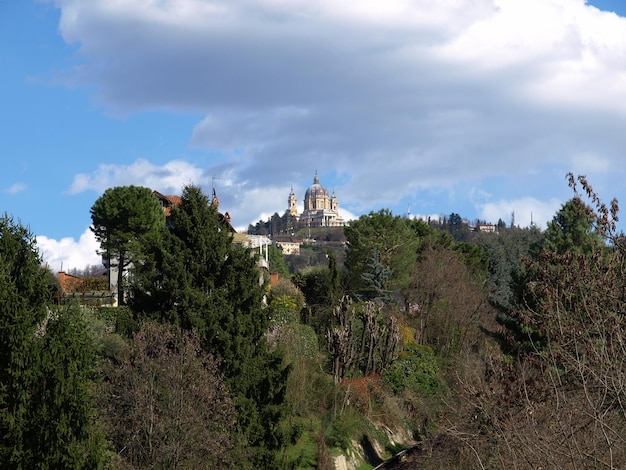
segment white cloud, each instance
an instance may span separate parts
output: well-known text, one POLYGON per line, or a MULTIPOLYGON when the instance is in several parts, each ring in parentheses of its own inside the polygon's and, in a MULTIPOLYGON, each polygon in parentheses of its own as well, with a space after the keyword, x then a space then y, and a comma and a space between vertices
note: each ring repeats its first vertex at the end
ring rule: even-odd
POLYGON ((346 223, 352 220, 358 219, 359 217, 350 211, 345 209, 341 207, 339 207, 339 214, 343 219, 346 223))
POLYGON ((7 193, 12 194, 16 194, 23 191, 27 189, 27 187, 24 183, 20 182, 18 182, 9 187, 6 191, 7 193))
POLYGON ((68 237, 58 240, 52 239, 45 236, 37 236, 36 239, 44 263, 50 267, 54 272, 63 271, 69 271, 74 268, 79 269, 83 269, 88 266, 98 266, 102 264, 101 256, 96 253, 100 248, 98 242, 90 229, 86 229, 77 242, 74 238, 68 237))
MULTIPOLYGON (((145 160, 139 160, 130 165, 100 165, 93 174, 78 174, 74 179, 70 192, 74 194, 87 190, 101 192, 110 187, 133 184, 144 186, 169 194, 180 194, 184 186, 192 183, 201 187, 205 194, 211 196, 212 189, 215 188, 220 204, 220 211, 229 212, 233 226, 239 231, 246 231, 249 224, 268 219, 275 213, 283 215, 288 206, 287 200, 291 187, 289 181, 285 180, 282 185, 270 184, 263 185, 256 181, 236 181, 233 167, 219 164, 202 169, 188 162, 177 161, 167 162, 161 165, 157 165, 145 160)), ((346 221, 359 217, 340 205, 340 212, 346 221)), ((302 212, 302 202, 306 188, 294 187, 302 212)))
POLYGON ((144 159, 140 159, 129 165, 118 165, 112 164, 100 165, 93 174, 80 174, 76 175, 69 189, 69 194, 76 194, 88 190, 100 193, 111 187, 132 185, 144 186, 167 193, 168 192, 179 193, 185 185, 192 184, 202 185, 208 183, 201 169, 188 162, 177 160, 168 162, 161 166, 156 165, 144 159))
POLYGON ((479 208, 480 213, 479 218, 490 223, 497 223, 500 218, 509 226, 514 218, 514 226, 525 227, 529 227, 532 223, 541 229, 545 229, 548 222, 552 220, 554 216, 562 206, 562 202, 556 199, 551 199, 548 201, 541 201, 532 197, 527 197, 514 200, 502 200, 494 202, 486 203, 479 208))
MULTIPOLYGON (((544 168, 566 171, 592 167, 605 178, 615 178, 626 145, 626 19, 587 6, 584 0, 352 0, 214 0, 210 2, 198 0, 55 0, 62 11, 60 31, 66 41, 78 44, 78 68, 66 71, 66 81, 98 90, 98 100, 108 109, 121 114, 161 109, 204 115, 190 132, 191 147, 221 160, 207 168, 180 161, 159 166, 142 159, 128 166, 101 165, 95 173, 77 175, 70 189, 72 195, 88 189, 100 192, 113 185, 138 184, 173 193, 189 182, 209 187, 212 177, 227 174, 230 196, 219 194, 237 224, 282 209, 290 184, 305 182, 313 170, 334 171, 342 183, 338 190, 342 206, 357 212, 399 204, 401 200, 416 199, 420 191, 438 189, 462 194, 459 184, 480 187, 486 179, 535 173, 536 201, 549 200, 556 194, 544 168), (581 154, 581 148, 589 155, 603 155, 595 163, 581 154)), ((519 203, 516 219, 530 221, 531 205, 523 205, 524 195, 498 194, 498 198, 519 203)), ((542 205, 539 201, 533 215, 539 222, 542 205)))

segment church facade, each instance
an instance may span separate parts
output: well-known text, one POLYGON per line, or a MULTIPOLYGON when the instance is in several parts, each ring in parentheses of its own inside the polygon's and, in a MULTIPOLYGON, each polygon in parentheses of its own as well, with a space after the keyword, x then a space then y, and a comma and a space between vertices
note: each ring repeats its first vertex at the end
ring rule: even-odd
POLYGON ((317 173, 314 176, 313 184, 305 191, 304 205, 304 209, 302 213, 298 215, 297 200, 296 196, 292 188, 288 198, 288 213, 298 219, 298 225, 301 227, 337 227, 344 226, 345 222, 339 213, 339 204, 334 192, 331 197, 325 187, 321 185, 317 173))

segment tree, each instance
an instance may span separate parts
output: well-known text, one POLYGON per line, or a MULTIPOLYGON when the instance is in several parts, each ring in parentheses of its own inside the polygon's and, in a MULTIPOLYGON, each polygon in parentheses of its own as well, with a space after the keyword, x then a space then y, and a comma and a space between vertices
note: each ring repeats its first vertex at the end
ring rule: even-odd
POLYGON ((564 204, 559 211, 548 224, 546 232, 545 245, 545 249, 559 254, 563 254, 568 252, 575 253, 590 253, 601 246, 603 242, 600 234, 595 231, 595 227, 597 223, 596 216, 589 206, 585 205, 579 197, 575 197, 564 204))
POLYGON ((470 231, 468 225, 463 220, 459 214, 455 213, 451 213, 448 218, 447 223, 445 226, 446 230, 453 236, 455 241, 467 241, 470 231))
POLYGON ((606 246, 602 237, 602 228, 596 231, 599 221, 599 215, 577 195, 564 204, 549 223, 541 244, 535 243, 530 249, 520 268, 511 278, 514 307, 511 314, 504 308, 498 318, 516 339, 516 343, 533 350, 546 342, 545 334, 532 318, 537 318, 543 315, 543 298, 552 286, 563 283, 564 290, 553 294, 558 297, 568 291, 572 287, 576 287, 588 273, 588 263, 599 263, 601 257, 605 256, 606 246), (543 286, 543 291, 540 295, 535 286, 543 286), (527 309, 534 313, 529 316, 524 313, 527 309))
POLYGON ((391 300, 391 294, 386 288, 387 283, 392 271, 380 261, 380 254, 378 250, 374 249, 371 256, 368 260, 367 266, 367 270, 360 274, 363 286, 358 296, 365 300, 371 300, 386 303, 391 300))
POLYGON ((524 258, 532 256, 540 250, 545 236, 537 227, 533 227, 499 232, 498 237, 488 233, 478 233, 474 241, 488 256, 488 263, 486 283, 489 288, 491 301, 501 312, 505 312, 510 306, 514 296, 514 279, 520 278, 524 258))
POLYGON ((474 403, 473 414, 478 415, 490 449, 500 449, 502 456, 483 455, 483 461, 498 459, 513 467, 552 468, 621 468, 626 465, 626 419, 626 387, 625 383, 626 325, 623 314, 626 310, 626 282, 623 275, 626 264, 626 247, 623 234, 617 231, 618 204, 615 199, 607 207, 599 198, 584 177, 568 175, 576 197, 564 206, 553 220, 545 249, 534 253, 525 260, 523 275, 518 278, 517 293, 507 315, 512 321, 506 324, 507 350, 514 354, 514 360, 504 361, 493 354, 485 362, 487 373, 483 387, 473 380, 467 394, 474 403), (581 187, 589 202, 584 202, 578 187, 581 187))
MULTIPOLYGON (((349 287, 351 292, 358 295, 373 278, 377 276, 371 269, 376 269, 380 275, 384 271, 386 278, 378 288, 382 291, 403 293, 409 283, 411 270, 417 256, 420 240, 413 229, 409 220, 394 215, 388 210, 382 210, 378 212, 371 212, 350 223, 345 229, 348 247, 345 263, 349 274, 349 287)), ((379 281, 384 280, 378 275, 379 281)))
POLYGON ((344 297, 334 309, 334 314, 336 318, 335 326, 327 328, 326 338, 330 356, 333 377, 335 384, 355 374, 367 375, 373 372, 381 372, 387 369, 397 357, 396 353, 399 340, 399 332, 396 319, 391 315, 383 315, 381 311, 381 305, 370 302, 354 305, 349 297, 344 297))
POLYGON ((282 365, 282 356, 277 352, 270 351, 265 336, 269 326, 269 311, 263 308, 263 286, 259 283, 260 275, 255 256, 245 248, 232 242, 232 235, 227 226, 222 225, 216 209, 198 187, 188 186, 183 189, 181 206, 172 209, 168 222, 168 231, 160 238, 155 238, 147 245, 142 263, 136 264, 129 303, 136 315, 176 324, 187 330, 197 330, 203 348, 220 360, 220 368, 233 395, 238 412, 240 430, 248 445, 254 452, 252 459, 257 466, 271 467, 272 452, 282 444, 276 423, 281 419, 287 371, 282 365))
POLYGON ((39 378, 35 366, 36 351, 35 334, 39 326, 47 316, 47 304, 49 300, 45 271, 40 267, 41 262, 34 237, 27 229, 6 214, 0 220, 0 429, 0 460, 15 469, 28 459, 28 443, 26 439, 29 425, 28 414, 33 388, 39 378))
POLYGON ((421 251, 414 269, 408 299, 413 307, 409 319, 416 329, 416 342, 435 348, 438 354, 449 357, 470 349, 478 344, 478 331, 476 327, 481 315, 490 310, 485 308, 482 284, 482 275, 475 272, 475 266, 467 262, 462 251, 456 250, 456 244, 452 249, 439 246, 430 246, 421 251))
POLYGON ((67 310, 50 311, 51 297, 47 270, 41 267, 41 259, 33 236, 28 230, 6 215, 0 218, 0 458, 3 468, 94 468, 100 466, 102 455, 91 427, 91 407, 89 393, 94 358, 91 340, 80 314, 74 306, 67 310))
POLYGON ((77 305, 72 304, 52 313, 39 331, 40 336, 36 340, 39 379, 33 390, 32 400, 29 411, 29 429, 26 437, 30 447, 30 463, 24 468, 99 468, 104 460, 104 440, 96 429, 95 407, 93 397, 94 380, 96 375, 96 357, 93 340, 84 319, 81 311, 77 305))
POLYGON ((135 468, 231 468, 236 458, 232 453, 236 436, 236 412, 217 362, 210 354, 201 351, 198 337, 192 332, 180 331, 168 326, 146 321, 135 336, 131 354, 119 364, 111 363, 108 368, 107 379, 103 399, 114 449, 122 461, 135 468))
POLYGON ((268 246, 268 256, 270 269, 272 273, 278 273, 282 277, 289 277, 289 268, 285 260, 285 256, 280 248, 272 244, 268 246))
POLYGON ((96 201, 91 208, 92 230, 100 244, 102 254, 109 266, 117 268, 117 297, 120 304, 124 304, 123 286, 124 270, 132 264, 142 259, 142 248, 150 236, 154 236, 164 225, 165 218, 163 210, 153 192, 147 187, 131 186, 110 187, 96 201))

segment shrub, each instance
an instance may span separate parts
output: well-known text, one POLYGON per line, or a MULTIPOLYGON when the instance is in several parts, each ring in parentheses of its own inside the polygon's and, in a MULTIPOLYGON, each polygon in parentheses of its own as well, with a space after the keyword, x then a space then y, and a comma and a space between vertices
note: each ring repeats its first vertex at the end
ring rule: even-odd
POLYGON ((291 299, 291 303, 294 303, 293 308, 299 311, 304 307, 305 301, 304 296, 300 289, 289 279, 281 278, 271 287, 269 294, 269 300, 270 305, 278 298, 283 298, 287 297, 291 299))
POLYGON ((412 346, 401 353, 399 357, 388 370, 383 372, 383 377, 390 387, 395 393, 400 393, 406 388, 423 395, 428 396, 433 396, 439 391, 441 384, 439 377, 439 365, 434 354, 427 349, 419 346, 412 346))
POLYGON ((131 312, 126 308, 120 308, 115 320, 115 329, 116 333, 129 338, 132 338, 135 333, 139 331, 140 327, 139 323, 133 318, 131 312))
POLYGON ((360 434, 360 431, 363 427, 362 417, 354 412, 346 411, 335 416, 328 424, 325 434, 326 442, 328 446, 337 448, 347 452, 353 436, 360 434))

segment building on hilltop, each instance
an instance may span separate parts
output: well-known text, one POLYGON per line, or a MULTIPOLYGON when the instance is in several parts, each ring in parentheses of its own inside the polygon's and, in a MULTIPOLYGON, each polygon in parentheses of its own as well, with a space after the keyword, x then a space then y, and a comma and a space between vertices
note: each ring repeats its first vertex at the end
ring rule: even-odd
POLYGON ((313 183, 305 192, 304 207, 302 214, 298 214, 296 196, 292 188, 288 198, 288 213, 293 216, 298 218, 298 225, 301 227, 340 227, 346 225, 339 212, 339 203, 334 191, 331 197, 325 187, 320 184, 319 178, 316 171, 313 183))

